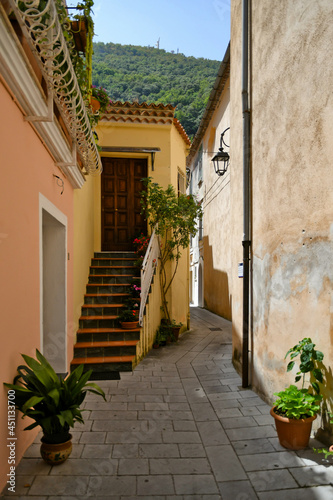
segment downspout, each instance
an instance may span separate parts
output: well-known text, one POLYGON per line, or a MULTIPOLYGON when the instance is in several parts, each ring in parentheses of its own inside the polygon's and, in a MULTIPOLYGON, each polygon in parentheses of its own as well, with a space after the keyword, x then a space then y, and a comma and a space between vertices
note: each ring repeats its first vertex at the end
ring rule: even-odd
POLYGON ((245 388, 249 386, 249 313, 250 271, 250 248, 251 244, 250 235, 250 212, 251 208, 250 203, 250 119, 248 79, 249 71, 249 0, 242 0, 242 103, 243 125, 243 239, 242 243, 243 249, 243 317, 242 340, 242 387, 245 388))

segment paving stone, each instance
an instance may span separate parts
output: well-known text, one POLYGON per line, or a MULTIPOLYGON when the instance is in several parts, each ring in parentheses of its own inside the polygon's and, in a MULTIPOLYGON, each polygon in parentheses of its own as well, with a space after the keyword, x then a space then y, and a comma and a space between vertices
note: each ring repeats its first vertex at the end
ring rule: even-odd
POLYGON ((139 402, 135 402, 133 403, 127 403, 129 412, 130 411, 141 411, 145 409, 144 403, 139 402))
POLYGON ((142 433, 140 432, 107 432, 106 439, 106 443, 122 444, 137 443, 162 443, 162 436, 160 430, 155 432, 142 433))
POLYGON ((221 422, 224 429, 233 429, 245 427, 255 427, 259 424, 255 421, 253 417, 235 417, 233 418, 225 418, 221 419, 221 422))
POLYGON ((197 427, 201 437, 202 441, 205 446, 229 444, 229 440, 222 426, 219 421, 211 421, 207 422, 197 422, 197 427))
POLYGON ((85 444, 84 447, 81 457, 84 458, 110 458, 112 453, 112 445, 108 444, 85 444))
POLYGON ((329 484, 333 487, 333 467, 329 466, 318 465, 318 466, 295 468, 290 469, 290 472, 300 486, 303 487, 321 485, 329 484))
POLYGON ((253 472, 248 473, 249 478, 254 488, 257 492, 262 491, 268 491, 295 488, 299 487, 288 470, 284 469, 281 470, 273 470, 253 472))
MULTIPOLYGON (((32 495, 71 495, 80 496, 87 493, 89 478, 88 476, 62 476, 60 481, 58 476, 37 476, 34 481, 29 491, 29 497, 32 495)), ((98 476, 94 476, 98 479, 98 476)))
POLYGON ((209 460, 216 479, 219 482, 225 481, 240 480, 248 479, 247 478, 241 463, 230 445, 222 445, 220 446, 210 446, 206 447, 206 452, 209 460))
POLYGON ((163 475, 161 476, 139 476, 137 479, 137 495, 142 496, 146 499, 150 498, 153 495, 171 495, 175 493, 172 476, 163 475))
POLYGON ((255 455, 248 455, 240 456, 239 458, 243 466, 246 471, 256 471, 274 469, 279 469, 295 467, 299 467, 305 464, 304 463, 301 458, 294 453, 289 451, 284 452, 264 453, 259 453, 255 455))
POLYGON ((118 411, 114 410, 110 411, 111 410, 103 411, 100 410, 96 411, 92 411, 92 418, 93 418, 95 422, 94 423, 98 420, 134 420, 137 418, 138 412, 134 411, 118 411))
POLYGON ((148 459, 140 458, 123 458, 119 460, 118 475, 145 475, 149 474, 149 466, 148 459))
POLYGON ((182 475, 174 477, 175 487, 176 493, 181 494, 188 494, 192 495, 205 494, 211 494, 218 493, 218 488, 213 475, 205 475, 201 474, 196 476, 192 475, 182 475))
POLYGON ((61 467, 52 467, 50 474, 52 476, 85 476, 83 475, 92 476, 96 475, 98 476, 109 475, 113 475, 117 474, 118 466, 118 460, 109 458, 93 458, 89 459, 84 459, 68 460, 61 465, 61 467))
POLYGON ((228 408, 218 409, 214 408, 216 414, 219 419, 224 419, 234 417, 241 417, 242 415, 237 405, 237 407, 228 408))
POLYGON ((236 441, 261 438, 274 437, 276 436, 276 429, 272 426, 261 426, 259 427, 242 428, 232 429, 226 429, 226 432, 231 442, 232 441, 236 441))
POLYGON ((93 429, 93 434, 97 431, 117 431, 146 432, 148 431, 148 421, 144 420, 134 420, 98 420, 94 422, 93 429))
POLYGON ((162 459, 150 459, 150 474, 170 474, 174 475, 181 474, 209 474, 211 471, 209 463, 206 458, 175 458, 177 459, 169 458, 164 458, 162 459))
POLYGON ((160 395, 156 395, 147 394, 143 395, 137 395, 136 398, 136 402, 141 402, 146 403, 150 402, 157 403, 163 403, 166 396, 160 395))
POLYGON ((185 394, 183 395, 167 395, 163 396, 164 401, 168 403, 187 403, 187 399, 185 394))
POLYGON ((144 411, 138 412, 138 419, 149 420, 153 419, 158 420, 193 420, 193 415, 191 411, 161 411, 158 410, 154 411, 144 411))
POLYGON ((178 445, 181 457, 184 458, 188 457, 189 458, 199 458, 206 457, 206 453, 204 447, 200 444, 194 444, 190 443, 188 444, 184 443, 178 445))
POLYGON ((259 500, 332 500, 333 494, 333 486, 319 486, 312 488, 306 488, 290 489, 278 491, 274 491, 258 493, 259 500))
POLYGON ((51 467, 50 465, 46 464, 44 460, 40 458, 39 459, 27 458, 23 458, 18 465, 15 470, 16 475, 45 475, 49 474, 51 467))
POLYGON ((106 433, 104 432, 83 432, 80 438, 80 443, 83 444, 88 444, 86 443, 95 444, 100 444, 105 442, 106 433))
POLYGON ((229 481, 218 483, 219 489, 221 493, 223 500, 257 500, 257 496, 250 482, 246 480, 240 481, 229 481))
MULTIPOLYGON (((30 492, 30 488, 33 483, 34 480, 36 479, 34 475, 20 475, 15 478, 15 492, 10 492, 8 489, 8 483, 3 490, 2 494, 11 497, 16 497, 20 495, 24 496, 29 494, 28 493, 30 492)), ((40 477, 48 477, 44 475, 40 477)))
POLYGON ((238 455, 250 455, 259 453, 272 452, 276 451, 268 439, 262 438, 264 439, 257 439, 233 442, 233 447, 237 454, 238 455))
POLYGON ((174 458, 179 457, 180 453, 177 444, 140 444, 139 447, 139 456, 146 458, 167 458, 165 457, 174 458))
POLYGON ((175 420, 173 422, 173 427, 175 431, 196 431, 197 429, 196 423, 194 421, 184 420, 179 421, 175 420))
POLYGON ((268 425, 272 424, 272 417, 270 414, 268 415, 253 416, 254 420, 256 421, 258 425, 268 425))
POLYGON ((158 403, 155 402, 151 403, 145 403, 144 406, 144 410, 149 411, 159 411, 157 410, 165 411, 169 411, 169 404, 160 402, 158 403))
POLYGON ((97 495, 109 497, 110 493, 113 495, 119 495, 123 496, 136 494, 136 476, 120 476, 100 477, 96 476, 94 477, 90 477, 89 482, 87 493, 88 495, 93 496, 97 495))
POLYGON ((201 443, 201 440, 199 435, 198 432, 185 432, 179 431, 180 432, 172 431, 164 431, 163 433, 162 431, 163 442, 166 443, 201 443))
POLYGON ((112 457, 115 458, 131 458, 138 457, 139 455, 139 445, 137 444, 115 444, 113 447, 112 457))
POLYGON ((239 410, 243 416, 255 416, 262 415, 259 408, 255 406, 247 407, 241 407, 240 405, 240 410, 239 410))
POLYGON ((191 403, 191 409, 193 414, 194 420, 198 422, 203 421, 212 421, 217 420, 217 416, 215 412, 210 403, 191 403))

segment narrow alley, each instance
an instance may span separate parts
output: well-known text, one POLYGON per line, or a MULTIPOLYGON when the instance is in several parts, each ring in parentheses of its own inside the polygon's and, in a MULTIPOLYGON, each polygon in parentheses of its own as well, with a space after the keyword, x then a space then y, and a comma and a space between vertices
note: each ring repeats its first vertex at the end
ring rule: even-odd
POLYGON ((29 448, 17 469, 16 493, 8 495, 3 491, 4 498, 28 498, 32 500, 70 500, 87 498, 117 500, 147 499, 152 500, 328 500, 333 498, 333 462, 325 462, 322 455, 314 454, 312 447, 322 447, 313 438, 310 442, 311 448, 297 452, 288 451, 279 445, 272 418, 269 414, 270 407, 253 392, 241 388, 241 381, 231 363, 231 323, 203 309, 191 308, 191 330, 183 335, 177 343, 151 351, 132 373, 122 373, 120 381, 100 381, 107 395, 107 404, 91 394, 86 397, 85 424, 73 432, 73 453, 63 465, 51 467, 45 464, 39 456, 39 436, 29 448))

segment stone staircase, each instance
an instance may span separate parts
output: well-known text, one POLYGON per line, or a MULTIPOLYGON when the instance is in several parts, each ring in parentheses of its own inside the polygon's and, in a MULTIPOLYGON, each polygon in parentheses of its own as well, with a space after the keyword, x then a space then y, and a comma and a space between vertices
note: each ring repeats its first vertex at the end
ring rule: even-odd
POLYGON ((132 370, 136 354, 136 346, 140 338, 140 328, 125 330, 120 327, 116 319, 123 305, 124 300, 129 297, 129 290, 134 278, 139 276, 139 269, 133 266, 134 262, 137 258, 134 252, 101 252, 95 253, 90 269, 89 280, 79 323, 79 329, 77 333, 77 341, 74 347, 74 357, 71 363, 71 371, 80 364, 84 365, 84 371, 93 370, 90 380, 120 379, 119 372, 132 370))

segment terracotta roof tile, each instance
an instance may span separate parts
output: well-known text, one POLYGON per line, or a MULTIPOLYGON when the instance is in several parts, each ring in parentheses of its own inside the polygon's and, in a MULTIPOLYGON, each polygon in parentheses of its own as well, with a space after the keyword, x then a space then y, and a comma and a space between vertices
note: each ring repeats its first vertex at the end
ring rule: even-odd
POLYGON ((182 137, 186 144, 191 145, 191 141, 188 136, 184 128, 178 119, 174 117, 173 122, 176 128, 182 137))

